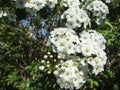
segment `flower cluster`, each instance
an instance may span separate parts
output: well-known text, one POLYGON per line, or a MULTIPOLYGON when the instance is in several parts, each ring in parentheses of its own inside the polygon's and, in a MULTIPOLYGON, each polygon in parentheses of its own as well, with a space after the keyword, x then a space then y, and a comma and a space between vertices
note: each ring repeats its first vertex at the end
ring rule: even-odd
POLYGON ((16 7, 22 9, 22 8, 26 8, 26 11, 30 13, 31 14, 37 13, 36 12, 41 10, 41 9, 47 5, 51 8, 54 8, 58 1, 59 0, 15 0, 16 2, 16 7))
POLYGON ((96 75, 100 73, 102 71, 104 71, 104 66, 106 63, 107 58, 105 53, 104 52, 100 52, 103 54, 103 57, 98 57, 98 56, 94 58, 93 57, 89 57, 87 60, 87 61, 93 68, 93 73, 96 75))
POLYGON ((99 50, 99 52, 105 49, 105 45, 106 41, 102 35, 103 34, 98 33, 94 30, 90 30, 86 31, 85 30, 81 33, 80 34, 81 47, 81 51, 84 56, 98 55, 97 54, 99 50))
POLYGON ((81 53, 86 57, 88 57, 87 61, 88 63, 89 64, 93 66, 93 73, 97 74, 96 75, 100 72, 104 70, 104 68, 103 68, 106 63, 107 57, 105 52, 104 52, 106 40, 105 39, 102 35, 103 34, 98 33, 94 30, 89 30, 87 31, 82 31, 84 32, 80 33, 81 47, 81 53), (94 56, 96 57, 93 57, 94 56))
POLYGON ((81 9, 78 7, 72 7, 74 8, 70 8, 66 11, 65 11, 61 17, 64 18, 65 17, 67 19, 66 24, 66 26, 72 28, 81 27, 83 24, 85 29, 89 24, 90 27, 90 18, 88 16, 86 11, 82 9, 81 9))
POLYGON ((61 88, 68 88, 72 90, 75 86, 76 89, 81 87, 84 84, 80 81, 81 79, 83 83, 84 82, 83 79, 84 73, 83 73, 81 78, 81 74, 78 74, 78 76, 75 76, 74 73, 75 70, 78 70, 77 72, 81 73, 82 72, 77 69, 80 68, 82 70, 84 66, 91 65, 93 68, 93 73, 96 75, 100 72, 104 70, 104 66, 106 63, 107 57, 105 51, 104 53, 105 47, 105 45, 106 41, 102 34, 98 33, 94 30, 83 30, 80 34, 80 38, 78 38, 78 37, 73 30, 65 28, 56 28, 55 30, 51 32, 51 34, 49 38, 49 44, 52 44, 53 50, 54 52, 58 53, 59 58, 66 59, 68 59, 67 60, 58 66, 57 67, 57 72, 56 70, 53 72, 58 73, 54 75, 57 77, 57 81, 61 88), (78 57, 77 56, 73 56, 77 53, 82 53, 82 54, 84 57, 84 59, 78 59, 78 57), (73 81, 74 79, 74 75, 75 77, 79 77, 79 79, 77 78, 77 82, 73 81), (72 57, 72 59, 70 59, 68 58, 72 57), (81 85, 79 84, 81 83, 81 85), (75 66, 77 67, 74 67, 75 66))
POLYGON ((107 14, 109 13, 108 7, 109 6, 105 5, 106 4, 101 1, 96 0, 94 1, 88 5, 86 9, 90 11, 91 13, 92 11, 93 16, 96 17, 96 23, 99 24, 100 24, 101 20, 105 19, 107 14))
POLYGON ((46 0, 27 0, 25 5, 26 9, 29 13, 33 13, 38 11, 43 8, 46 4, 46 0))
MULTIPOLYGON (((43 56, 41 62, 40 61, 40 66, 39 67, 40 71, 44 72, 48 72, 46 73, 51 74, 52 70, 51 71, 52 68, 51 67, 59 60, 57 60, 57 56, 50 52, 46 52, 48 53, 43 53, 45 54, 41 56, 43 56)), ((62 60, 60 60, 58 61, 62 62, 62 60)))
POLYGON ((79 39, 75 32, 71 29, 67 28, 57 28, 55 29, 49 34, 51 34, 49 38, 49 43, 47 44, 52 44, 53 50, 53 51, 58 53, 58 57, 61 58, 65 58, 66 55, 75 54, 75 53, 81 51, 77 49, 79 47, 80 43, 79 39))
POLYGON ((57 83, 61 86, 59 87, 62 88, 73 90, 74 88, 77 89, 78 89, 83 86, 84 83, 86 82, 85 73, 84 74, 85 68, 83 72, 81 67, 81 71, 79 66, 82 66, 77 63, 75 63, 77 58, 80 62, 80 58, 79 60, 78 57, 74 57, 72 61, 72 59, 70 59, 66 61, 61 63, 59 67, 58 66, 57 70, 54 71, 54 73, 57 79, 57 83))

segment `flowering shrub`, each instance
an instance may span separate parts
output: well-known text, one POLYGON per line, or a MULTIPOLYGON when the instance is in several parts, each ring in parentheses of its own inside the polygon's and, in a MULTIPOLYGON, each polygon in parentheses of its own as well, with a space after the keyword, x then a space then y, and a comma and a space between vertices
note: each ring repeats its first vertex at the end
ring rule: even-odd
MULTIPOLYGON (((0 80, 0 85, 2 85, 3 89, 7 86, 11 86, 16 89, 23 90, 47 90, 52 89, 56 90, 61 89, 68 89, 72 90, 81 89, 94 89, 93 86, 99 86, 97 82, 101 83, 101 81, 99 75, 103 75, 105 77, 104 73, 107 69, 107 61, 108 63, 110 58, 109 55, 109 51, 106 45, 110 48, 111 42, 119 37, 118 33, 117 38, 110 36, 114 39, 109 40, 109 35, 106 31, 106 28, 113 29, 113 26, 106 19, 108 14, 110 14, 109 5, 113 3, 111 0, 11 0, 6 3, 4 1, 0 1, 1 5, 0 10, 0 38, 1 36, 0 43, 0 61, 3 63, 0 63, 1 75, 6 76, 5 78, 3 77, 4 80, 0 80), (99 78, 98 81, 95 81, 95 77, 99 78), (4 63, 4 65, 1 64, 4 63), (93 77, 93 79, 90 78, 93 77)), ((107 74, 112 76, 110 78, 114 77, 112 71, 108 71, 107 74)), ((118 84, 115 84, 114 88, 116 88, 118 84)), ((112 63, 109 63, 109 68, 112 63)))

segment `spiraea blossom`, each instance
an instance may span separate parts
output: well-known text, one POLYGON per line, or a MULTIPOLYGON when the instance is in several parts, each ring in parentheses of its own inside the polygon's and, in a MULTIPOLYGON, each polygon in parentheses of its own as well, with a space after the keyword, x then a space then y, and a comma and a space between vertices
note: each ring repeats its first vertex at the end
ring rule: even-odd
POLYGON ((102 34, 98 33, 94 30, 89 30, 87 31, 82 31, 84 32, 80 33, 81 47, 81 54, 82 52, 83 56, 88 57, 88 61, 87 59, 88 65, 89 63, 92 67, 93 65, 93 73, 97 74, 96 75, 100 72, 104 70, 104 66, 106 63, 107 58, 106 54, 104 50, 105 50, 105 45, 106 41, 102 34), (95 55, 95 57, 93 57, 91 56, 95 55))
POLYGON ((101 21, 101 20, 105 19, 107 14, 109 13, 108 6, 104 3, 101 1, 96 0, 94 1, 88 5, 86 9, 90 11, 90 13, 91 11, 93 15, 96 19, 96 23, 99 25, 101 21))
POLYGON ((64 18, 66 18, 66 26, 71 28, 82 27, 82 24, 84 28, 87 28, 88 24, 90 26, 91 25, 90 22, 90 18, 88 16, 86 11, 82 9, 81 9, 78 7, 74 7, 70 8, 66 11, 65 11, 61 17, 64 18))
MULTIPOLYGON (((57 82, 60 86, 60 88, 71 89, 69 90, 78 89, 83 86, 86 81, 85 75, 84 71, 85 71, 85 68, 84 70, 83 72, 81 67, 78 66, 82 66, 78 64, 80 63, 76 63, 76 56, 73 60, 71 59, 70 59, 66 61, 61 63, 59 67, 54 71, 54 75, 56 76, 57 80, 57 82)), ((77 58, 78 60, 78 57, 77 58)), ((80 59, 79 60, 80 62, 80 59)))
POLYGON ((97 52, 100 50, 104 50, 105 49, 105 45, 106 41, 104 37, 103 38, 102 34, 98 33, 94 30, 90 30, 86 31, 85 30, 81 33, 80 34, 81 48, 82 54, 85 56, 91 56, 93 54, 97 55, 97 52))
POLYGON ((65 54, 66 55, 74 54, 78 52, 76 49, 76 46, 77 48, 80 44, 79 38, 78 37, 75 32, 71 29, 67 28, 55 28, 57 29, 53 29, 55 30, 51 32, 50 35, 49 40, 49 44, 52 44, 53 50, 55 52, 57 52, 60 58, 65 58, 65 54))
MULTIPOLYGON (((93 57, 89 57, 87 60, 88 64, 90 64, 93 68, 93 73, 96 75, 100 73, 102 71, 104 71, 104 66, 106 63, 106 59, 107 61, 106 53, 105 56, 104 54, 102 58, 98 56, 94 58, 93 57)), ((103 53, 105 52, 100 52, 103 53)))
POLYGON ((54 8, 55 6, 58 2, 58 0, 16 0, 16 7, 20 9, 25 8, 27 9, 25 10, 31 14, 37 13, 36 12, 41 10, 41 9, 47 5, 48 6, 51 8, 54 8))
POLYGON ((27 0, 25 6, 28 12, 33 13, 38 11, 43 8, 46 4, 46 0, 27 0))

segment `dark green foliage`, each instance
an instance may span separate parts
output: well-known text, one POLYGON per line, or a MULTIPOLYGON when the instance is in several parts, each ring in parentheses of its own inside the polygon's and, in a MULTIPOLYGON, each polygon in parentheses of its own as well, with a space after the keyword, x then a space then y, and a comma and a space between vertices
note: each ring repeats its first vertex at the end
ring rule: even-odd
POLYGON ((39 42, 42 40, 43 43, 43 39, 39 40, 39 41, 34 41, 27 37, 26 33, 21 31, 21 29, 19 29, 14 26, 5 25, 1 24, 0 33, 0 85, 3 87, 0 87, 0 90, 9 90, 16 88, 16 90, 47 90, 46 88, 50 87, 51 89, 54 85, 54 88, 57 86, 53 83, 52 85, 51 81, 54 82, 55 82, 55 77, 46 74, 39 71, 40 60, 42 59, 43 53, 45 49, 41 42, 39 42), (51 80, 47 80, 49 79, 49 76, 51 80), (43 50, 40 49, 42 48, 43 50))

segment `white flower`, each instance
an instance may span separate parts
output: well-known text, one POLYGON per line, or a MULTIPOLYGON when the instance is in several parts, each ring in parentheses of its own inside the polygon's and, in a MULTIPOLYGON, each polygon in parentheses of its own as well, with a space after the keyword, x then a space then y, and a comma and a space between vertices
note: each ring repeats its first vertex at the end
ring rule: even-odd
POLYGON ((46 72, 49 74, 51 74, 51 71, 46 72))
POLYGON ((44 55, 44 59, 47 59, 49 57, 46 55, 44 55))
POLYGON ((97 65, 93 67, 93 73, 96 75, 101 72, 104 71, 104 70, 103 66, 97 65))
POLYGON ((97 50, 95 51, 97 52, 95 52, 97 56, 102 58, 102 57, 106 56, 106 54, 103 50, 99 49, 97 50))
POLYGON ((91 65, 94 67, 100 65, 98 66, 103 66, 103 63, 101 58, 99 57, 95 57, 93 61, 94 63, 91 65))
POLYGON ((66 46, 65 41, 63 38, 62 40, 58 40, 60 41, 56 43, 57 48, 58 52, 64 51, 66 46))
POLYGON ((58 29, 53 29, 55 30, 50 32, 51 36, 52 37, 56 36, 58 33, 58 29))
POLYGON ((58 75, 59 72, 56 70, 53 72, 55 75, 58 75))
POLYGON ((45 68, 44 66, 39 66, 39 68, 42 72, 45 68))
POLYGON ((68 69, 67 71, 66 69, 62 76, 59 77, 64 78, 65 81, 69 81, 69 80, 71 77, 71 71, 68 69))
POLYGON ((54 38, 50 38, 50 42, 53 42, 51 43, 56 44, 58 42, 58 38, 56 37, 52 37, 54 38))
POLYGON ((87 60, 87 63, 91 65, 94 65, 94 58, 93 57, 89 57, 87 60))
POLYGON ((103 65, 105 65, 107 61, 107 56, 106 55, 102 57, 101 57, 103 65))
POLYGON ((67 44, 66 49, 67 49, 67 53, 70 54, 74 54, 75 52, 75 45, 70 43, 71 44, 67 44))
POLYGON ((75 47, 75 49, 77 53, 81 53, 81 51, 82 45, 80 44, 76 44, 75 47))
POLYGON ((81 48, 82 54, 85 56, 91 56, 93 48, 89 45, 84 45, 83 43, 83 46, 81 48))
POLYGON ((58 53, 58 58, 64 58, 65 60, 66 56, 66 51, 63 51, 58 53))
POLYGON ((81 36, 80 39, 82 42, 90 41, 90 34, 88 32, 84 31, 79 35, 81 36))

